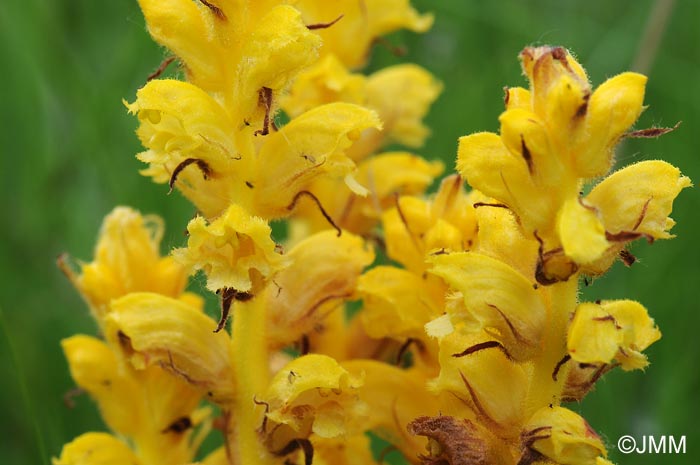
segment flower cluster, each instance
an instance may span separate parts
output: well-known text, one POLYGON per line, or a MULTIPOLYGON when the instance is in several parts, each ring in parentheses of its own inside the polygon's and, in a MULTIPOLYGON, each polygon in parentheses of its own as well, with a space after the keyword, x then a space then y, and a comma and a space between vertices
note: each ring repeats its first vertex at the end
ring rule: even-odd
POLYGON ((624 137, 661 135, 666 128, 629 131, 643 109, 645 76, 623 72, 593 90, 581 65, 561 47, 526 48, 519 57, 531 88, 507 88, 500 133, 476 133, 460 139, 456 173, 443 178, 434 194, 425 193, 444 168, 407 151, 382 152, 389 143, 419 148, 429 133, 421 121, 442 87, 425 69, 406 63, 367 76, 358 72, 379 36, 404 27, 420 33, 430 27, 433 17, 417 13, 406 0, 316 1, 139 0, 152 37, 172 52, 187 80, 151 79, 126 107, 139 118, 138 135, 146 150, 137 157, 148 166, 141 173, 182 193, 199 212, 189 223, 187 245, 160 257, 161 221, 124 207, 116 208, 104 221, 93 262, 71 267, 65 256, 58 262, 87 302, 99 328, 100 337, 78 335, 62 341, 74 382, 96 401, 110 433, 85 433, 66 445, 54 464, 214 465, 373 464, 383 461, 371 451, 369 433, 384 439, 410 463, 437 465, 558 463, 608 465, 605 443, 581 417, 561 404, 581 400, 607 371, 641 369, 648 363, 643 351, 661 336, 642 304, 629 300, 578 302, 578 278, 603 274, 619 258, 629 266, 635 259, 626 247, 634 239, 670 239, 672 201, 691 181, 664 161, 643 161, 610 174, 583 195, 584 187, 608 174, 613 165, 615 145, 624 137), (202 297, 185 290, 189 274, 204 274, 207 289, 218 294, 222 309, 218 322, 206 314, 202 297), (270 221, 286 220, 289 232, 283 244, 274 240, 270 221), (207 437, 220 436, 222 445, 202 459, 198 448, 207 437))

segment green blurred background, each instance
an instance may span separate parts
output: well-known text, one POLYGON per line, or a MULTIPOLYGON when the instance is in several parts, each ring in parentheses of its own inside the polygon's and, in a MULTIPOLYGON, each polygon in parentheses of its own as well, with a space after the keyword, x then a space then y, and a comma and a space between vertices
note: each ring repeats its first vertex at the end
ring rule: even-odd
MULTIPOLYGON (((0 101, 2 105, 0 137, 3 212, 0 233, 0 324, 0 464, 45 464, 60 452, 62 444, 85 431, 104 429, 92 403, 84 396, 71 411, 63 404, 63 394, 73 386, 59 345, 61 339, 77 332, 95 332, 84 304, 54 265, 56 256, 64 250, 79 258, 90 259, 100 221, 115 205, 125 204, 166 217, 165 249, 184 243, 182 232, 193 210, 179 195, 165 196, 166 189, 136 174, 141 165, 133 156, 140 148, 134 133, 136 119, 127 115, 121 99, 133 100, 136 91, 161 61, 165 52, 151 42, 135 0, 100 2, 85 0, 28 0, 0 4, 0 101)), ((409 54, 397 59, 380 46, 375 50, 370 69, 401 61, 418 62, 444 81, 445 90, 427 120, 434 133, 421 153, 453 163, 458 137, 479 130, 497 130, 504 85, 525 85, 516 56, 528 44, 561 44, 571 49, 585 66, 594 84, 646 60, 650 65, 646 102, 649 106, 636 127, 684 123, 678 130, 657 140, 627 141, 618 154, 620 164, 662 157, 696 181, 700 180, 700 119, 700 0, 660 1, 673 8, 667 25, 658 2, 647 0, 525 1, 415 0, 417 9, 436 13, 435 27, 423 36, 400 32, 388 38, 393 44, 406 46, 409 54), (643 39, 649 18, 660 33, 658 50, 643 39)), ((619 265, 584 291, 583 298, 635 298, 647 306, 665 335, 647 352, 653 364, 644 372, 608 374, 578 407, 608 442, 612 459, 619 464, 696 464, 700 459, 700 349, 700 247, 700 222, 693 213, 700 205, 697 190, 685 190, 674 206, 676 240, 634 246, 639 262, 629 270, 619 265), (687 435, 686 455, 621 455, 613 445, 623 435, 687 435)))

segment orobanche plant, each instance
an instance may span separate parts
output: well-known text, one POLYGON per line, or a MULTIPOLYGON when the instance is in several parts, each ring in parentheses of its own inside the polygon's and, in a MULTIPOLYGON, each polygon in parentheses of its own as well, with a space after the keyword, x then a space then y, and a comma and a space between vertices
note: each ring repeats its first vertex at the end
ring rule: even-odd
POLYGON ((162 220, 120 206, 105 218, 92 262, 73 265, 66 256, 59 263, 87 303, 97 323, 99 336, 76 335, 61 342, 74 381, 96 401, 109 432, 87 432, 66 445, 54 465, 178 465, 196 462, 203 441, 213 435, 223 444, 198 462, 209 465, 378 464, 384 460, 370 448, 370 436, 382 438, 409 463, 437 465, 609 464, 605 444, 583 418, 563 405, 583 398, 607 371, 642 369, 649 363, 642 351, 661 337, 643 305, 632 300, 578 301, 579 280, 605 273, 616 260, 632 265, 629 242, 670 238, 672 201, 691 181, 664 161, 642 161, 610 174, 616 145, 625 137, 656 137, 668 128, 630 129, 642 112, 646 77, 624 72, 593 89, 583 68, 564 47, 525 47, 519 57, 530 88, 507 87, 499 133, 479 132, 460 138, 456 173, 445 176, 434 194, 425 194, 444 169, 407 151, 382 151, 390 143, 419 148, 429 132, 421 120, 442 87, 425 69, 407 63, 364 75, 357 72, 380 36, 404 27, 420 33, 431 27, 432 16, 417 13, 406 0, 329 1, 140 0, 150 33, 180 65, 185 80, 152 78, 126 107, 140 122, 142 174, 192 201, 198 214, 189 222, 187 244, 161 257, 162 220), (186 290, 189 275, 201 271, 222 304, 218 322, 203 312, 203 298, 186 290), (272 239, 270 221, 286 220, 288 235, 282 244, 272 239))

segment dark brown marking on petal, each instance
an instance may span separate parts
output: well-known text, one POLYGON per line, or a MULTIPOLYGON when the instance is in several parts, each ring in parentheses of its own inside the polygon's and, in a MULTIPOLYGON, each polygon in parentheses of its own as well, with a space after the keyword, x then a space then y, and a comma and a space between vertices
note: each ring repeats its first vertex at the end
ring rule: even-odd
POLYGON ((80 387, 74 387, 64 393, 63 400, 64 405, 68 408, 71 409, 75 408, 76 404, 75 403, 75 398, 88 392, 80 387))
POLYGON ((593 206, 585 204, 583 199, 582 197, 578 197, 577 199, 579 204, 585 209, 590 211, 597 212, 597 209, 593 206))
POLYGON ((302 320, 308 318, 313 315, 320 306, 329 301, 337 299, 346 299, 352 296, 352 293, 345 293, 341 294, 333 294, 327 295, 322 298, 316 302, 305 312, 301 318, 302 320))
POLYGON ((567 353, 556 365, 553 371, 552 376, 553 381, 557 382, 557 377, 561 367, 571 359, 571 356, 567 353))
POLYGON ((319 199, 311 192, 306 190, 302 190, 297 193, 290 204, 286 209, 291 212, 295 208, 298 201, 302 196, 306 196, 313 200, 326 220, 337 232, 337 237, 341 237, 342 231, 333 220, 323 207, 319 199))
POLYGON ((267 87, 262 87, 258 92, 258 105, 263 107, 265 110, 265 114, 263 122, 263 128, 254 132, 255 136, 261 135, 265 135, 269 134, 270 122, 270 116, 272 108, 272 89, 267 87))
POLYGON ((400 197, 398 193, 394 193, 394 201, 396 209, 401 221, 403 224, 412 242, 418 251, 422 253, 422 249, 419 244, 417 239, 411 230, 409 226, 408 222, 400 205, 400 197))
POLYGON ((117 335, 118 340, 119 344, 124 352, 128 355, 134 354, 134 350, 131 342, 131 338, 124 333, 120 330, 118 330, 117 335))
POLYGON ((487 413, 478 398, 478 397, 470 384, 467 379, 461 371, 459 371, 460 376, 465 386, 469 392, 473 403, 475 407, 481 415, 492 422, 495 422, 487 413))
POLYGON ((188 416, 184 416, 179 418, 174 421, 168 426, 161 431, 161 433, 165 434, 170 432, 179 434, 183 433, 189 429, 192 428, 193 424, 191 420, 188 416))
POLYGON ((504 105, 506 108, 508 104, 510 99, 510 91, 509 93, 510 88, 508 86, 504 86, 503 88, 504 92, 504 105))
POLYGON ((304 334, 303 334, 300 339, 299 344, 299 351, 301 356, 306 355, 309 353, 310 349, 310 341, 308 335, 304 334))
POLYGON ((223 21, 226 21, 227 19, 222 9, 215 5, 214 5, 207 0, 199 0, 202 4, 208 8, 214 15, 214 16, 223 21))
POLYGON ((650 197, 645 203, 639 216, 632 229, 634 231, 636 231, 641 224, 645 217, 646 216, 649 205, 653 198, 654 197, 650 197))
POLYGON ((245 184, 248 188, 253 189, 254 187, 254 186, 251 182, 247 181, 245 181, 245 184))
POLYGON ((579 107, 576 112, 573 119, 577 119, 581 118, 586 115, 589 103, 590 96, 591 96, 590 92, 586 92, 583 97, 583 102, 579 107))
POLYGON ((508 209, 510 208, 506 205, 501 203, 494 203, 480 202, 476 202, 473 204, 473 208, 488 207, 501 208, 508 209))
POLYGON ((631 267, 637 260, 637 259, 632 253, 625 249, 622 249, 619 253, 619 255, 623 263, 626 267, 631 267))
POLYGON ((463 351, 459 353, 452 354, 452 357, 456 358, 460 358, 486 349, 493 348, 498 348, 509 360, 513 360, 511 356, 505 347, 499 342, 494 340, 475 344, 469 347, 463 351))
POLYGON ((163 61, 156 70, 147 76, 146 82, 150 82, 150 81, 159 77, 165 70, 176 58, 175 56, 170 56, 163 60, 163 61))
POLYGON ((612 322, 617 330, 618 330, 622 329, 620 325, 617 322, 613 315, 608 314, 608 315, 601 317, 596 317, 592 318, 592 321, 604 322, 608 321, 612 322))
POLYGON ((650 237, 642 233, 637 232, 633 231, 622 231, 614 234, 606 231, 605 235, 606 239, 610 242, 627 242, 635 240, 643 236, 650 237))
POLYGON ((524 344, 529 345, 531 344, 524 338, 522 336, 515 328, 510 320, 504 312, 499 308, 495 305, 488 303, 487 302, 487 306, 497 311, 504 320, 509 328, 515 339, 524 344))
POLYGON ((522 155, 526 162, 530 175, 533 175, 534 167, 531 153, 526 144, 523 136, 521 133, 521 151, 522 155))
POLYGON ((623 135, 623 137, 634 138, 656 138, 666 134, 675 130, 680 126, 682 122, 680 121, 672 127, 653 127, 635 131, 629 132, 623 135))
POLYGON ((172 191, 175 183, 180 173, 188 166, 195 163, 202 173, 203 178, 206 180, 212 175, 212 171, 210 167, 207 162, 201 159, 195 158, 187 158, 178 164, 171 175, 170 179, 168 184, 170 189, 168 193, 169 195, 172 191))
POLYGON ((305 26, 310 30, 326 29, 332 26, 344 17, 344 14, 342 14, 330 22, 324 23, 318 23, 305 26))

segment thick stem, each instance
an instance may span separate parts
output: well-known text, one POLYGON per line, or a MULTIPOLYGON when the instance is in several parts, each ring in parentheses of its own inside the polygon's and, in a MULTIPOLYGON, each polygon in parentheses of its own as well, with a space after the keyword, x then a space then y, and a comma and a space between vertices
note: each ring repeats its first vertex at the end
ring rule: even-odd
POLYGON ((527 411, 527 418, 540 408, 550 405, 559 405, 561 393, 568 369, 566 365, 561 367, 555 381, 553 374, 557 365, 567 353, 566 344, 567 328, 569 319, 575 308, 577 300, 578 284, 577 276, 573 275, 568 281, 555 284, 546 288, 545 297, 548 310, 548 324, 544 330, 541 354, 534 361, 532 380, 526 405, 527 411))
POLYGON ((269 381, 267 351, 265 334, 266 324, 265 302, 258 297, 246 302, 235 301, 232 336, 232 353, 236 383, 236 398, 231 412, 228 445, 235 465, 261 464, 266 465, 276 463, 264 447, 258 436, 258 429, 262 422, 262 408, 256 405, 254 401, 255 397, 261 398, 269 381))

